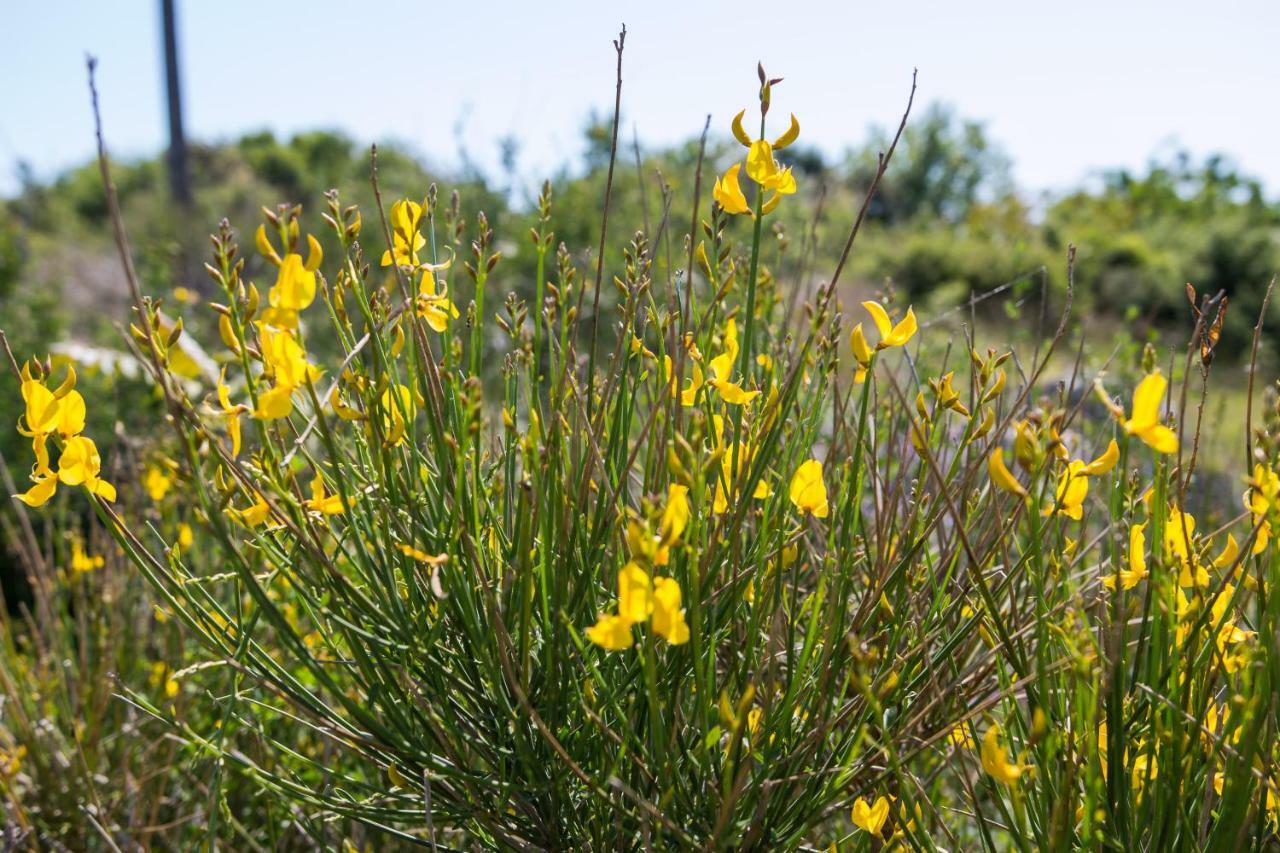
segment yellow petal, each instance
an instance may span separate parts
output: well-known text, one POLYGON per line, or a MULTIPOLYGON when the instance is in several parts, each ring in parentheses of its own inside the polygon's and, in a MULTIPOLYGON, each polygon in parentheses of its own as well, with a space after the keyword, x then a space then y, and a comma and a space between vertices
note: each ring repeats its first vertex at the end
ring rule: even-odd
POLYGON ((762 216, 771 213, 778 205, 780 203, 781 197, 780 193, 775 191, 770 196, 764 203, 761 208, 761 212, 762 216))
POLYGON ((672 484, 669 488, 667 500, 660 523, 663 542, 671 542, 679 539, 687 527, 691 514, 687 487, 679 484, 672 484))
POLYGON ((1159 423, 1159 408, 1164 398, 1167 385, 1165 378, 1157 371, 1144 377, 1135 389, 1131 416, 1124 426, 1131 433, 1139 434, 1159 423))
POLYGON ((37 481, 27 492, 18 494, 14 497, 33 508, 42 506, 53 496, 56 491, 58 480, 57 476, 49 475, 37 481))
POLYGON ((1214 559, 1213 564, 1218 570, 1226 570, 1232 567, 1235 563, 1239 555, 1239 546, 1233 535, 1229 533, 1227 541, 1221 553, 1214 559))
POLYGON ((1130 531, 1128 560, 1130 572, 1145 577, 1147 572, 1145 550, 1145 523, 1132 525, 1130 531))
POLYGON ((741 143, 744 147, 750 148, 752 144, 752 140, 745 131, 743 124, 743 120, 746 110, 744 109, 735 116, 731 124, 731 129, 735 139, 741 143))
POLYGON ((780 150, 794 143, 798 138, 800 131, 800 125, 794 113, 790 114, 790 124, 788 130, 773 142, 773 146, 774 150, 780 150))
POLYGON ((1158 423, 1135 432, 1141 440, 1157 452, 1163 454, 1173 454, 1177 452, 1179 445, 1179 441, 1176 433, 1168 427, 1158 423))
POLYGON ((912 308, 910 305, 905 316, 891 331, 887 338, 880 342, 880 346, 903 346, 914 336, 918 329, 917 321, 912 308))
POLYGON ((893 326, 889 317, 885 309, 878 302, 871 300, 862 302, 862 305, 872 317, 882 342, 892 334, 893 326))
POLYGON ((596 624, 586 629, 585 634, 590 641, 608 650, 615 651, 624 651, 632 645, 631 623, 619 616, 615 615, 602 614, 596 624))
POLYGON ((715 386, 720 393, 723 400, 730 405, 745 405, 750 403, 760 394, 760 390, 745 391, 738 383, 726 382, 715 383, 715 386))
POLYGON ((259 225, 255 233, 255 243, 258 251, 274 265, 279 266, 280 262, 280 258, 278 254, 272 246, 267 236, 264 223, 259 225))
POLYGON ((56 429, 60 405, 54 394, 42 382, 35 380, 24 380, 21 385, 21 393, 26 404, 26 429, 32 434, 46 434, 56 429))
POLYGON ((748 214, 750 210, 740 184, 739 175, 741 164, 736 162, 716 182, 713 189, 713 197, 727 213, 735 215, 748 214))
POLYGON ((1005 465, 1003 459, 1003 449, 998 447, 993 449, 989 457, 988 464, 989 477, 994 485, 1005 491, 1025 498, 1028 494, 1005 465))
POLYGON ((618 610, 621 617, 631 622, 641 622, 647 620, 653 609, 653 586, 649 575, 636 562, 629 562, 620 570, 618 578, 619 601, 618 610))
POLYGON ((83 396, 77 391, 71 390, 58 402, 58 410, 57 431, 65 438, 76 435, 84 430, 86 423, 86 405, 83 396))
POLYGON ((113 502, 117 499, 117 493, 115 487, 107 481, 99 479, 95 479, 89 486, 91 492, 106 501, 113 502))
POLYGON ((92 440, 83 436, 75 436, 66 441, 58 465, 58 479, 65 485, 78 485, 95 480, 100 472, 101 460, 98 449, 92 440))
POLYGON ((253 413, 253 417, 264 420, 271 420, 285 418, 291 413, 293 408, 292 395, 294 388, 287 386, 278 385, 259 395, 257 408, 253 413))
POLYGON ((860 366, 864 368, 869 365, 871 359, 872 353, 868 345, 862 328, 862 324, 858 323, 853 328, 850 339, 851 346, 855 359, 860 366))
POLYGON ((787 195, 794 194, 797 189, 797 185, 791 166, 778 171, 768 179, 762 185, 780 195, 787 195))
POLYGON ((765 140, 758 140, 753 142, 748 153, 746 162, 747 174, 755 182, 762 185, 774 177, 779 170, 773 156, 771 144, 765 140))
POLYGON ((313 235, 307 234, 308 250, 308 255, 304 266, 307 271, 314 271, 318 269, 322 262, 323 258, 323 250, 318 240, 313 235))
POLYGON ((1103 454, 1091 462, 1083 469, 1085 474, 1089 476, 1099 476, 1112 470, 1118 461, 1119 457, 1118 443, 1112 439, 1103 454))
POLYGON ((792 479, 789 491, 790 500, 802 512, 808 512, 818 518, 826 518, 829 510, 821 463, 811 458, 800 465, 792 479))
POLYGON ((681 645, 689 640, 689 631, 681 604, 681 592, 678 582, 668 576, 654 580, 652 626, 654 631, 673 645, 681 645))

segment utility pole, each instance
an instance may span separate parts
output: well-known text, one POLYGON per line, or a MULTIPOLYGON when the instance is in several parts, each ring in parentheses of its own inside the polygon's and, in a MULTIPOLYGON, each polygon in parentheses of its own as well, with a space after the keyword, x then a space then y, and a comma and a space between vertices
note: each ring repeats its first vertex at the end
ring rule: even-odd
POLYGON ((175 10, 175 0, 161 0, 161 5, 169 131, 168 165, 172 198, 181 206, 186 207, 192 202, 187 165, 187 153, 183 125, 175 10))

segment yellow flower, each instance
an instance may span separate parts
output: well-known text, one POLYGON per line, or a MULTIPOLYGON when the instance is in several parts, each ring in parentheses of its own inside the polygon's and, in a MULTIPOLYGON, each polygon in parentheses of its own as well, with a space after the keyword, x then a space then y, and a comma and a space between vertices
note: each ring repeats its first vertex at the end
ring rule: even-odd
POLYGON ((11 749, 0 749, 0 777, 11 780, 21 770, 22 762, 27 754, 27 747, 23 745, 18 745, 11 749))
POLYGON ((56 430, 64 439, 76 435, 83 431, 86 425, 86 406, 83 396, 77 391, 72 389, 67 391, 59 401, 59 410, 56 430))
POLYGON ((689 526, 689 488, 684 485, 673 484, 667 490, 667 506, 663 508, 662 517, 662 537, 665 542, 673 542, 684 534, 686 526, 689 526))
POLYGON ((586 630, 586 636, 592 642, 610 651, 622 651, 630 648, 633 642, 631 627, 632 623, 617 615, 602 614, 596 624, 586 630))
POLYGON ((677 581, 669 577, 651 578, 639 564, 633 561, 626 564, 619 573, 618 581, 619 593, 617 614, 601 614, 596 624, 585 632, 589 640, 609 650, 624 650, 632 644, 631 625, 651 621, 652 630, 673 645, 681 645, 689 640, 689 632, 681 605, 681 592, 677 581))
POLYGON ((194 536, 192 527, 186 523, 179 523, 177 530, 177 543, 182 548, 189 548, 194 542, 194 536))
POLYGON ((667 501, 659 523, 659 542, 653 558, 654 565, 663 566, 668 564, 670 547, 679 540, 687 526, 691 516, 691 511, 688 499, 688 487, 673 483, 669 488, 667 501))
POLYGON ((260 526, 268 520, 271 514, 271 510, 264 497, 260 492, 255 492, 255 503, 244 509, 227 508, 226 512, 231 518, 251 528, 260 526))
POLYGON ((1161 454, 1172 454, 1178 451, 1178 437, 1173 431, 1159 422, 1159 407, 1165 396, 1168 381, 1158 372, 1153 372, 1144 377, 1134 391, 1131 417, 1122 423, 1126 432, 1137 436, 1145 443, 1161 454))
POLYGON ((60 405, 53 392, 48 389, 43 382, 33 379, 25 379, 21 384, 21 393, 25 403, 25 413, 18 426, 19 432, 25 436, 38 438, 53 433, 58 427, 60 405))
POLYGON ((749 404, 760 393, 758 390, 746 391, 737 383, 730 381, 736 353, 726 352, 711 360, 710 365, 711 376, 706 383, 718 390, 723 400, 727 403, 733 405, 742 405, 749 404))
POLYGON ((1253 554, 1261 553, 1266 547, 1270 539, 1271 531, 1271 523, 1269 517, 1280 502, 1280 475, 1259 463, 1254 466, 1253 475, 1249 482, 1249 489, 1244 493, 1243 500, 1246 509, 1250 511, 1252 524, 1259 527, 1252 551, 1253 554))
POLYGON ((410 388, 402 384, 397 383, 384 390, 380 398, 380 407, 382 411, 382 427, 385 434, 385 441, 390 446, 399 445, 406 436, 408 424, 412 422, 416 412, 414 396, 410 388))
POLYGON ((435 275, 436 271, 448 268, 449 262, 437 265, 419 264, 423 269, 415 310, 436 333, 444 333, 450 321, 460 316, 458 310, 447 294, 447 289, 437 283, 435 275))
POLYGON ((855 826, 873 835, 877 835, 881 833, 890 810, 890 802, 885 796, 881 796, 870 806, 865 799, 860 797, 854 803, 851 814, 851 819, 855 826))
POLYGON ((313 245, 306 263, 300 254, 292 252, 285 255, 278 269, 276 281, 268 293, 269 309, 262 315, 265 322, 284 328, 297 329, 299 312, 313 303, 316 291, 316 271, 323 255, 315 238, 308 236, 313 245))
POLYGON ((993 484, 1004 491, 1025 498, 1028 494, 1026 490, 1011 473, 1004 463, 1003 458, 1003 448, 997 447, 991 451, 988 462, 988 473, 993 484))
MULTIPOLYGON (((713 512, 720 515, 729 508, 729 496, 734 490, 737 478, 733 472, 732 458, 735 451, 732 446, 724 449, 721 464, 721 475, 713 502, 713 512)), ((738 459, 738 474, 744 474, 749 471, 751 458, 755 454, 751 448, 740 442, 736 443, 738 459)), ((752 497, 757 500, 764 500, 772 495, 772 488, 764 478, 757 481, 752 497)))
POLYGON ((239 418, 241 413, 247 410, 246 406, 240 404, 232 405, 230 401, 230 390, 225 380, 225 367, 221 373, 217 385, 217 396, 222 413, 226 420, 228 434, 231 439, 232 447, 231 454, 233 459, 238 456, 241 448, 242 440, 241 428, 239 418))
POLYGON ((726 322, 723 337, 724 353, 711 360, 709 367, 711 374, 707 384, 717 389, 726 403, 734 405, 744 405, 749 403, 761 392, 757 391, 745 391, 740 385, 731 381, 732 370, 740 352, 736 322, 731 318, 726 322))
MULTIPOLYGON (((738 476, 750 471, 750 464, 755 450, 749 445, 740 441, 725 446, 723 434, 724 430, 724 418, 717 414, 713 417, 714 431, 714 448, 721 453, 720 472, 713 502, 713 512, 720 515, 729 508, 729 497, 734 491, 738 476), (733 462, 735 451, 737 456, 737 467, 735 472, 733 462)), ((768 482, 762 477, 756 484, 752 497, 758 500, 766 499, 772 495, 772 489, 768 482)))
POLYGON ((73 365, 68 365, 66 378, 56 390, 50 392, 44 381, 32 378, 30 365, 24 365, 20 372, 22 379, 20 389, 25 405, 25 410, 17 425, 18 432, 22 435, 33 439, 33 445, 40 444, 49 436, 56 433, 64 439, 82 433, 86 424, 86 406, 83 396, 75 390, 76 374, 73 365))
POLYGON ((71 486, 83 485, 89 492, 109 501, 116 500, 116 490, 112 485, 99 477, 101 469, 101 457, 94 441, 86 436, 73 436, 65 442, 58 465, 58 480, 63 484, 71 486))
POLYGON ((259 396, 257 409, 253 416, 262 419, 280 419, 288 416, 292 410, 292 393, 307 382, 316 380, 321 372, 306 359, 306 353, 289 330, 274 328, 266 324, 260 324, 261 345, 265 374, 273 380, 273 387, 259 396))
POLYGON ((161 501, 169 491, 173 481, 169 471, 161 464, 153 464, 148 467, 143 479, 143 485, 152 501, 157 502, 161 501))
POLYGON ((752 143, 747 154, 746 165, 748 176, 765 190, 771 190, 781 195, 793 194, 796 190, 796 183, 790 167, 784 169, 780 167, 773 155, 773 146, 769 141, 761 139, 752 143))
POLYGON ((86 553, 79 541, 73 541, 72 546, 71 569, 74 574, 88 573, 104 566, 105 562, 104 557, 96 555, 92 556, 86 553))
POLYGON ((771 213, 779 203, 781 196, 795 193, 797 186, 791 168, 781 168, 773 156, 773 148, 770 142, 762 139, 753 142, 749 148, 746 163, 748 176, 759 185, 761 191, 771 191, 771 195, 761 206, 761 214, 771 213))
POLYGON ((17 499, 34 508, 44 505, 55 494, 58 481, 57 474, 49 468, 47 451, 41 442, 37 447, 37 460, 29 477, 34 485, 26 492, 14 495, 17 499))
POLYGON ((679 397, 682 406, 689 407, 696 404, 698 392, 704 383, 704 375, 698 362, 694 359, 692 369, 692 377, 688 384, 681 390, 678 386, 678 378, 673 373, 673 364, 670 356, 663 356, 664 366, 672 398, 679 397))
POLYGON ((1128 569, 1121 569, 1117 574, 1103 577, 1102 582, 1107 589, 1114 590, 1118 579, 1123 590, 1129 590, 1135 587, 1139 582, 1147 577, 1147 566, 1145 552, 1145 532, 1146 523, 1131 526, 1129 536, 1128 569))
POLYGON ((1176 559, 1180 567, 1178 585, 1187 587, 1194 586, 1204 587, 1208 585, 1210 578, 1205 568, 1199 564, 1195 534, 1196 520, 1190 513, 1180 511, 1175 507, 1171 507, 1168 519, 1164 527, 1164 554, 1168 560, 1176 559))
POLYGON ((1042 452, 1035 428, 1028 420, 1024 419, 1015 424, 1015 436, 1013 449, 1015 460, 1027 470, 1033 470, 1042 452))
POLYGON ((894 325, 886 310, 878 302, 869 300, 862 302, 863 307, 870 313, 880 335, 876 348, 878 350, 905 345, 915 334, 919 328, 912 308, 910 306, 903 319, 894 325))
POLYGON ((955 726, 948 736, 949 741, 958 748, 969 749, 973 749, 976 744, 968 727, 964 724, 960 724, 955 726))
POLYGON ((348 421, 354 421, 365 420, 365 414, 359 410, 348 405, 342 396, 339 388, 335 385, 330 394, 328 401, 335 413, 340 419, 348 421))
POLYGON ((828 502, 821 462, 811 459, 801 463, 792 479, 789 492, 792 503, 802 512, 808 512, 818 518, 826 518, 829 511, 828 502))
POLYGON ((735 163, 727 169, 723 176, 717 179, 713 188, 713 197, 727 213, 735 215, 750 214, 751 212, 740 184, 739 175, 741 168, 741 163, 735 163))
POLYGON ((654 580, 652 598, 653 605, 652 620, 653 630, 673 645, 681 645, 689 640, 689 631, 681 604, 681 591, 677 581, 669 577, 661 577, 654 580))
MULTIPOLYGON (((756 197, 762 214, 768 214, 776 208, 782 196, 795 193, 798 188, 791 167, 781 168, 773 153, 791 144, 798 138, 800 127, 793 113, 788 130, 772 143, 764 139, 752 140, 741 125, 745 110, 736 115, 731 124, 734 137, 748 149, 746 160, 747 175, 758 185, 760 193, 770 192, 768 199, 760 203, 760 196, 756 197)), ((739 174, 743 164, 739 162, 732 165, 716 183, 713 192, 714 198, 728 214, 755 216, 741 189, 739 174)))
POLYGON ((1082 507, 1088 491, 1088 479, 1084 472, 1088 465, 1081 460, 1073 460, 1060 476, 1055 493, 1054 504, 1044 508, 1041 515, 1048 516, 1055 514, 1065 515, 1074 520, 1081 520, 1083 512, 1082 507))
POLYGON ((967 418, 970 414, 969 410, 961 401, 959 395, 953 388, 954 370, 946 374, 939 379, 930 379, 929 383, 938 400, 938 405, 943 409, 948 409, 956 412, 967 418))
POLYGON ((1158 767, 1156 757, 1150 753, 1144 752, 1134 758, 1131 772, 1132 778, 1132 787, 1141 791, 1149 777, 1153 782, 1158 776, 1158 767))
POLYGON ((418 263, 418 251, 426 245, 425 237, 419 232, 419 226, 422 215, 422 208, 420 204, 407 200, 400 200, 393 204, 390 219, 392 228, 393 250, 385 250, 381 258, 381 266, 390 266, 394 262, 398 266, 416 267, 418 263))
POLYGON ((307 510, 324 515, 333 515, 342 513, 345 509, 340 494, 327 494, 322 476, 318 472, 314 477, 311 484, 311 498, 304 503, 307 510))
POLYGON ((985 733, 981 749, 981 764, 985 772, 1001 783, 1012 786, 1030 769, 1029 765, 1010 763, 1006 749, 999 743, 1000 728, 998 724, 993 723, 985 733))

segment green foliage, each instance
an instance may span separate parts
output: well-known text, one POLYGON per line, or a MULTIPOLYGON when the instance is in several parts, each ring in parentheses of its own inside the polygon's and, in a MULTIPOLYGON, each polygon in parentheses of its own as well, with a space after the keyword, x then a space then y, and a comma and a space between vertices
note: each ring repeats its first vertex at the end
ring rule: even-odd
MULTIPOLYGON (((1280 415, 1260 392, 1253 417, 1199 416, 1196 393, 1217 395, 1197 345, 1172 389, 1116 415, 1088 387, 1106 363, 1111 391, 1132 387, 1169 353, 1142 348, 1147 328, 1124 328, 1110 347, 1098 320, 1187 326, 1183 281, 1232 294, 1219 355, 1239 355, 1277 257, 1275 207, 1217 160, 1117 175, 1032 213, 1008 188, 1007 163, 978 126, 936 109, 908 132, 848 268, 844 296, 883 286, 895 320, 916 303, 898 338, 825 287, 883 138, 834 167, 811 148, 781 151, 801 187, 763 221, 710 207, 711 185, 742 152, 735 141, 710 140, 696 197, 697 141, 618 160, 600 281, 596 269, 609 128, 593 123, 585 162, 523 205, 469 177, 455 197, 403 151, 379 150, 383 211, 376 207, 364 155, 339 134, 259 135, 192 151, 196 206, 174 210, 157 161, 115 167, 144 293, 120 349, 141 378, 82 369, 89 424, 122 499, 110 505, 67 483, 44 510, 4 510, 4 534, 35 587, 0 632, 0 794, 29 843, 79 848, 214 844, 238 848, 436 845, 450 849, 882 849, 1229 849, 1273 843, 1275 754, 1280 554, 1275 538, 1252 549, 1280 518, 1280 415), (1064 300, 1066 244, 1077 244, 1077 339, 1033 340, 1023 307, 1045 283, 1052 308, 1064 300), (947 309, 1010 282, 1007 296, 952 324, 947 309), (1142 525, 1144 574, 1128 589, 1105 584, 1134 565, 1132 531, 1142 525), (1228 433, 1229 473, 1205 471, 1199 451, 1228 433), (1148 447, 1167 422, 1181 435, 1181 455, 1148 447), (852 312, 877 350, 850 351, 852 312), (1241 471, 1239 437, 1254 425, 1251 471, 1241 471), (192 236, 225 214, 212 250, 192 236), (797 477, 818 463, 819 502, 797 477), (1066 371, 1054 353, 1080 346, 1081 362, 1066 371), (892 803, 869 831, 867 803, 892 803), (76 548, 105 560, 77 572, 76 548), (1186 510, 1202 523, 1167 536, 1186 510), (992 458, 999 449, 1013 471, 999 480, 992 458), (211 359, 188 370, 187 345, 211 359), (626 609, 623 640, 606 631, 626 609)), ((62 315, 69 291, 46 287, 53 269, 111 254, 101 186, 87 167, 0 207, 0 308, 19 356, 39 355, 62 335, 105 337, 107 322, 62 315)), ((7 433, 5 451, 21 489, 39 441, 7 433)), ((65 436, 46 435, 56 466, 65 436)))

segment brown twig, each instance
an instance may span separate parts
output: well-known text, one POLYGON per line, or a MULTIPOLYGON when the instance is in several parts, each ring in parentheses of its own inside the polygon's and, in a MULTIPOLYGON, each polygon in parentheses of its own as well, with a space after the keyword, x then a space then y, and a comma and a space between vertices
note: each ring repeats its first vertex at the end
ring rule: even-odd
POLYGON ((1253 460, 1252 439, 1253 390, 1257 364, 1257 360, 1261 334, 1267 310, 1276 282, 1274 274, 1269 283, 1259 310, 1258 320, 1255 326, 1254 331, 1249 368, 1246 401, 1246 417, 1245 432, 1246 454, 1245 466, 1247 470, 1251 470, 1253 460))
MULTIPOLYGON (((593 397, 591 390, 593 380, 599 322, 599 306, 611 197, 617 154, 622 84, 622 61, 625 42, 626 29, 625 24, 621 27, 619 37, 613 41, 617 59, 614 113, 612 127, 610 155, 603 204, 599 248, 597 256, 592 309, 592 334, 587 373, 588 413, 592 411, 593 397)), ((584 292, 585 288, 579 291, 579 310, 584 292)))

